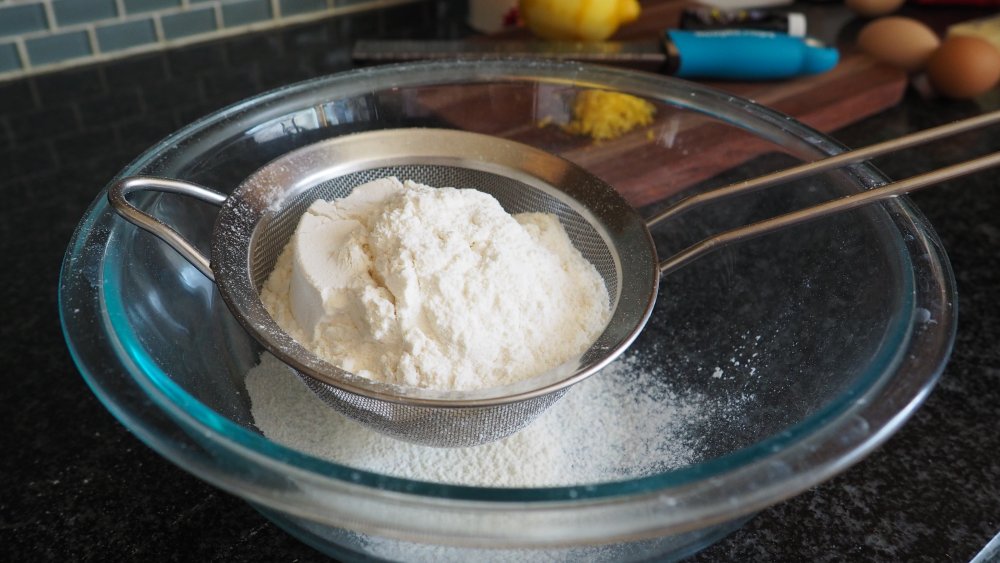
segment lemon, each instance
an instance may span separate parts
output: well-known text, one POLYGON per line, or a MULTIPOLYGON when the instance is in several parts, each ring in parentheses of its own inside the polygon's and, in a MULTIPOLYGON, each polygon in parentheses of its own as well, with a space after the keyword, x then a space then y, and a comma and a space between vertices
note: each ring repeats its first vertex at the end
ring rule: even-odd
POLYGON ((520 0, 519 5, 520 14, 528 28, 537 36, 545 39, 562 40, 604 40, 611 36, 621 25, 635 20, 641 11, 637 0, 520 0))

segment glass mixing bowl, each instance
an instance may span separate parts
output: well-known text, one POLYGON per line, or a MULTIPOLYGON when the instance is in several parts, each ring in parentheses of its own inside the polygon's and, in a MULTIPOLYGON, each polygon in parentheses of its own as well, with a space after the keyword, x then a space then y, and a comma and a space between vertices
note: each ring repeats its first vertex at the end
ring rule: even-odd
MULTIPOLYGON (((399 477, 325 459, 266 438, 255 424, 245 378, 261 351, 229 313, 212 283, 160 241, 120 219, 100 194, 83 218, 66 253, 60 285, 60 310, 67 342, 84 378, 107 408, 155 451, 204 480, 246 500, 279 525, 318 549, 342 559, 509 560, 633 560, 683 557, 736 529, 756 511, 801 492, 854 464, 897 430, 930 391, 949 354, 955 331, 955 285, 942 247, 921 214, 904 197, 756 239, 714 253, 664 278, 652 319, 627 354, 635 359, 616 370, 650 370, 680 395, 715 398, 727 408, 705 410, 690 431, 697 444, 690 459, 671 466, 621 461, 614 478, 541 486, 485 487, 399 477)), ((709 88, 660 76, 580 64, 497 61, 424 63, 365 69, 305 82, 261 95, 207 117, 169 136, 125 168, 120 174, 175 177, 229 192, 255 170, 282 154, 316 141, 357 131, 402 127, 456 128, 510 138, 566 157, 610 183, 647 216, 675 198, 842 151, 837 143, 786 116, 709 88), (656 107, 655 120, 616 138, 598 141, 566 130, 577 94, 590 88, 642 97, 656 107)), ((663 257, 713 232, 886 182, 870 165, 860 165, 694 210, 653 229, 663 257)), ((144 193, 135 203, 172 225, 207 253, 216 208, 176 196, 144 193)))

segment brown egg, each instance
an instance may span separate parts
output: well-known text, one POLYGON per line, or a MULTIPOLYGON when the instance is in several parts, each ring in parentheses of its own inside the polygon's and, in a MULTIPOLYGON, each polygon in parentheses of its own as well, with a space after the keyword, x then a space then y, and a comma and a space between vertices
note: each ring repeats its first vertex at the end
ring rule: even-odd
POLYGON ((859 33, 857 43, 861 50, 877 59, 912 73, 920 69, 940 44, 938 37, 931 29, 919 21, 903 17, 892 16, 877 19, 867 24, 859 33))
POLYGON ((893 12, 900 8, 905 0, 845 0, 845 5, 854 12, 865 17, 871 18, 885 15, 893 12))
POLYGON ((945 96, 958 99, 971 98, 990 90, 1000 81, 1000 52, 991 43, 976 37, 955 35, 949 36, 927 61, 927 75, 934 89, 945 96))

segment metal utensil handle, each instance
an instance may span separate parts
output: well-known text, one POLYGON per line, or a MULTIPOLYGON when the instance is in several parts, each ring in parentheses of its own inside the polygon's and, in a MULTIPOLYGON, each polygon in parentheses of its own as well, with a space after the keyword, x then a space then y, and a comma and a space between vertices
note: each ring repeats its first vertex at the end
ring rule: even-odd
POLYGON ((156 177, 136 176, 119 180, 108 190, 108 200, 115 210, 125 219, 161 239, 193 265, 204 275, 214 282, 215 280, 209 261, 197 248, 166 223, 139 209, 127 200, 127 196, 132 192, 148 190, 171 193, 188 196, 220 206, 227 200, 227 195, 199 185, 178 180, 156 177))
POLYGON ((662 221, 706 204, 740 194, 749 193, 778 184, 791 181, 848 165, 865 161, 886 154, 947 137, 995 123, 1000 121, 1000 110, 917 132, 859 149, 844 152, 840 154, 739 182, 682 199, 661 211, 647 220, 647 225, 652 226, 662 221))
POLYGON ((659 265, 660 272, 665 274, 677 269, 702 256, 725 245, 752 238, 790 226, 849 210, 872 203, 935 185, 935 184, 1000 165, 1000 152, 998 152, 922 174, 903 180, 800 210, 720 233, 695 244, 663 261, 659 265))

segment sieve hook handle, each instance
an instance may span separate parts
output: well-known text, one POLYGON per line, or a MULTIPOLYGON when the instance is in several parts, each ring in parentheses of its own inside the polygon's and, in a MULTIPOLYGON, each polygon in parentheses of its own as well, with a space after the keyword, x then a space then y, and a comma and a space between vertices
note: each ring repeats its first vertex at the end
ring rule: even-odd
POLYGON ((123 178, 111 186, 108 191, 108 201, 119 215, 131 223, 161 239, 188 261, 210 280, 215 281, 209 260, 197 248, 174 229, 159 219, 143 211, 128 201, 127 196, 133 192, 150 190, 187 196, 220 206, 227 200, 228 196, 214 190, 195 184, 173 179, 145 176, 123 178))

